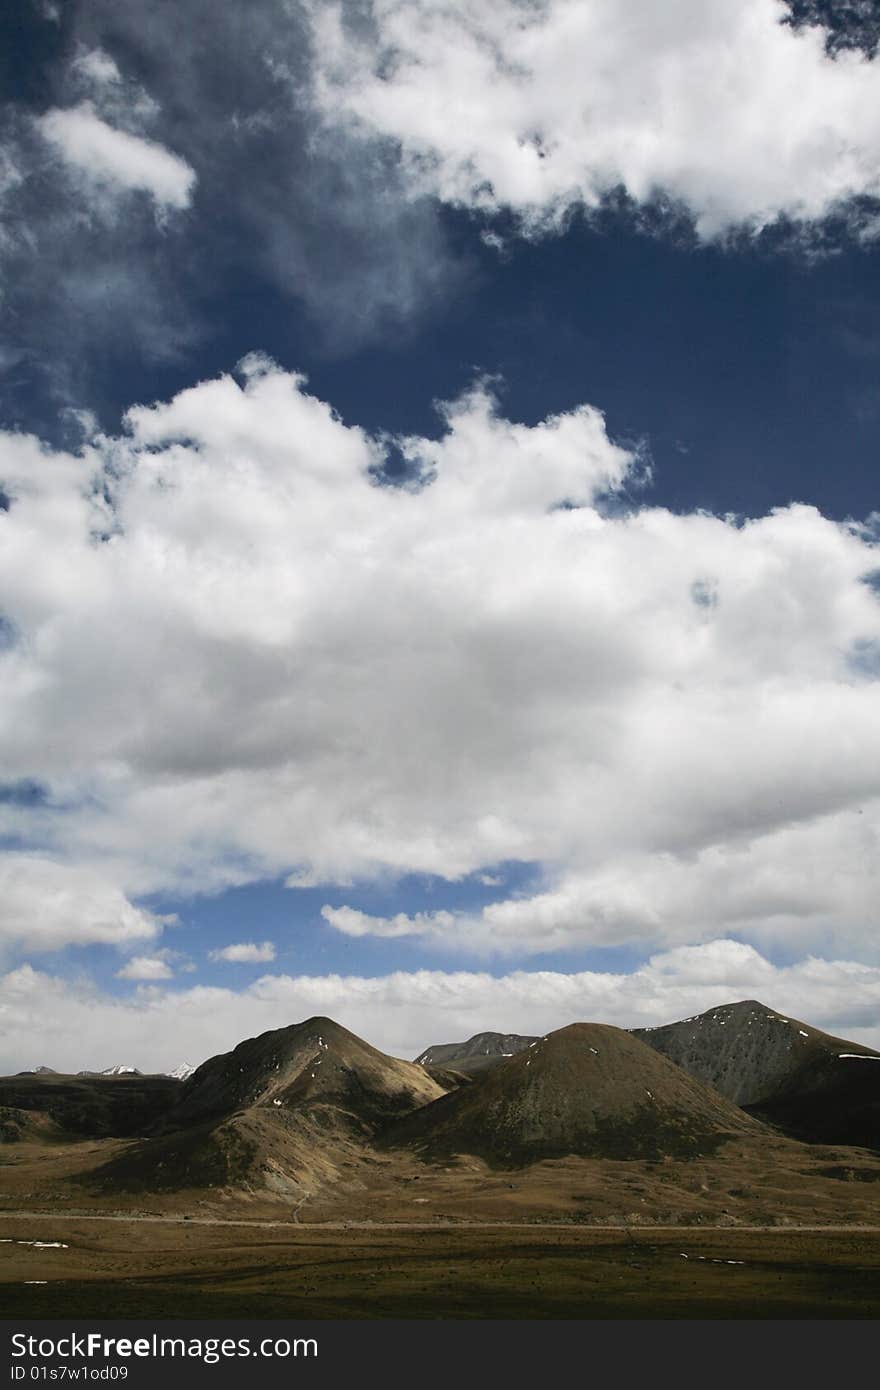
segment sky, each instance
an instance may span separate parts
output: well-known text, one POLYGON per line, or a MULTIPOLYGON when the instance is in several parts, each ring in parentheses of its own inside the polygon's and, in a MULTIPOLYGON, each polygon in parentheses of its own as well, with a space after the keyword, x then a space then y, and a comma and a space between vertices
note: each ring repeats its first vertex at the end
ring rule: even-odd
POLYGON ((397 1056, 486 1029, 540 1033, 579 1019, 644 1027, 749 996, 840 1035, 880 1047, 880 500, 880 28, 872 4, 766 0, 490 0, 476 8, 462 0, 24 0, 0 21, 0 1071, 195 1064, 263 1030, 326 1014, 397 1056))

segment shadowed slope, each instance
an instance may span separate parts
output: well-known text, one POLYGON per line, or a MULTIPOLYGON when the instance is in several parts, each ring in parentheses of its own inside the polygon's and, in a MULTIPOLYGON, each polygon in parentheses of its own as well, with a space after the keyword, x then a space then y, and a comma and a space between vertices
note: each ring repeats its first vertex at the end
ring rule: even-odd
POLYGON ((715 1087, 724 1096, 797 1138, 819 1142, 880 1147, 880 1055, 867 1047, 829 1035, 752 999, 716 1008, 694 1017, 653 1029, 632 1030, 637 1037, 699 1079, 715 1087))
MULTIPOLYGON (((180 1083, 170 1077, 131 1075, 96 1077, 67 1076, 52 1072, 43 1071, 0 1078, 0 1110, 32 1115, 34 1133, 49 1137, 98 1138, 141 1134, 171 1110, 180 1092, 180 1083)), ((14 1135, 14 1128, 9 1128, 8 1140, 14 1135)))

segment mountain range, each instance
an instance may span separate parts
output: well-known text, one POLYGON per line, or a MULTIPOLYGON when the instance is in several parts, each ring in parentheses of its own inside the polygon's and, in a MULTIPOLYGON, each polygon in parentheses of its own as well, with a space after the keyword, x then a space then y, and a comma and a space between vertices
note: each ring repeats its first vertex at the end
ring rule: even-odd
MULTIPOLYGON (((81 1070, 74 1074, 80 1077, 119 1076, 127 1075, 140 1076, 145 1074, 135 1067, 124 1064, 116 1064, 99 1071, 81 1070)), ((185 1080, 192 1074, 195 1068, 184 1062, 170 1072, 158 1073, 152 1073, 152 1075, 168 1076, 174 1079, 185 1080)), ((40 1065, 26 1070, 17 1074, 22 1076, 31 1075, 64 1075, 53 1068, 44 1065, 40 1065)))
POLYGON ((433 1156, 473 1153, 495 1166, 518 1167, 538 1160, 574 1154, 590 1157, 634 1158, 689 1157, 713 1151, 727 1139, 757 1130, 755 1122, 709 1087, 645 1046, 631 1034, 608 1025, 577 1023, 539 1038, 489 1070, 478 1084, 466 1086, 417 1111, 389 1132, 388 1143, 411 1142, 421 1152, 433 1156))
POLYGON ((76 1182, 102 1200, 109 1194, 248 1193, 298 1205, 319 1191, 355 1191, 381 1173, 407 1170, 406 1182, 417 1182, 422 1168, 448 1174, 478 1162, 489 1172, 530 1171, 565 1160, 668 1166, 692 1190, 689 1165, 747 1153, 752 1171, 770 1171, 779 1141, 795 1156, 813 1145, 821 1174, 880 1177, 880 1120, 880 1053, 830 1035, 749 999, 657 1028, 625 1030, 598 1023, 575 1023, 542 1036, 481 1032, 463 1042, 432 1045, 411 1062, 388 1056, 328 1018, 317 1017, 252 1038, 202 1064, 185 1078, 142 1074, 130 1067, 110 1068, 106 1073, 63 1076, 45 1068, 0 1079, 0 1138, 27 1146, 94 1140, 76 1182), (820 1149, 821 1145, 849 1146, 844 1152, 820 1149))
MULTIPOLYGON (((805 1141, 880 1146, 880 1074, 875 1075, 870 1060, 880 1061, 880 1054, 870 1048, 826 1033, 753 999, 720 1006, 672 1024, 629 1030, 632 1035, 737 1106, 791 1136, 805 1141)), ((535 1038, 486 1031, 460 1043, 433 1045, 415 1059, 425 1066, 451 1068, 464 1077, 495 1069, 505 1058, 533 1045, 535 1038)))

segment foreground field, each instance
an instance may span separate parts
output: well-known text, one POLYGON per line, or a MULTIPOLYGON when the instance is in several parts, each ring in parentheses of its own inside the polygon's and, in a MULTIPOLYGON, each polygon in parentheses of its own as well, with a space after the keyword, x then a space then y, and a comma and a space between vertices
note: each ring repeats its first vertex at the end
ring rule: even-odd
POLYGON ((0 1302, 6 1317, 519 1318, 875 1318, 880 1315, 880 1228, 839 1230, 654 1229, 641 1231, 549 1226, 324 1227, 189 1221, 175 1218, 62 1218, 19 1215, 0 1218, 0 1302))

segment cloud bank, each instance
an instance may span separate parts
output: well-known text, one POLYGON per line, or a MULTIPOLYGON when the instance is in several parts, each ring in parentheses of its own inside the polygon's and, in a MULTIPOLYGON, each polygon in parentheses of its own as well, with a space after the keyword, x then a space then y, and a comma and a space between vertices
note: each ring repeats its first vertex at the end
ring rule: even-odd
POLYGON ((582 1019, 633 1027, 668 1022, 737 998, 756 997, 792 1016, 876 1047, 879 1043, 880 970, 850 962, 809 959, 789 967, 775 967, 750 946, 721 940, 656 955, 634 973, 517 971, 497 978, 481 972, 401 971, 379 978, 333 975, 320 977, 264 976, 244 991, 198 986, 182 991, 144 984, 130 1000, 113 999, 84 985, 74 985, 26 965, 0 978, 0 1016, 4 1023, 1 1069, 9 1071, 47 1064, 59 1070, 104 1067, 124 1057, 142 1070, 170 1070, 186 1056, 195 1062, 235 1046, 242 1038, 325 1013, 392 1055, 413 1057, 430 1044, 464 1039, 480 1028, 539 1033, 582 1019))
POLYGON ((60 936, 60 913, 41 914, 33 894, 54 892, 52 875, 88 874, 116 906, 83 914, 91 940, 152 934, 155 920, 121 901, 160 891, 187 895, 274 876, 331 886, 418 872, 454 880, 517 859, 537 866, 534 890, 463 919, 443 911, 415 918, 372 919, 327 889, 326 927, 355 935, 408 936, 473 952, 537 951, 636 942, 646 951, 731 934, 791 952, 829 942, 849 957, 874 960, 880 794, 880 605, 873 582, 878 554, 871 524, 838 524, 797 503, 752 520, 621 505, 625 488, 643 473, 641 461, 608 438, 600 411, 586 405, 530 427, 505 420, 484 384, 441 409, 439 437, 394 440, 407 480, 392 487, 382 473, 390 443, 348 426, 298 378, 255 356, 235 375, 202 382, 166 402, 130 410, 126 436, 95 439, 76 456, 9 433, 0 439, 0 582, 5 640, 0 656, 0 757, 9 781, 0 801, 0 833, 18 837, 35 930, 60 936))

